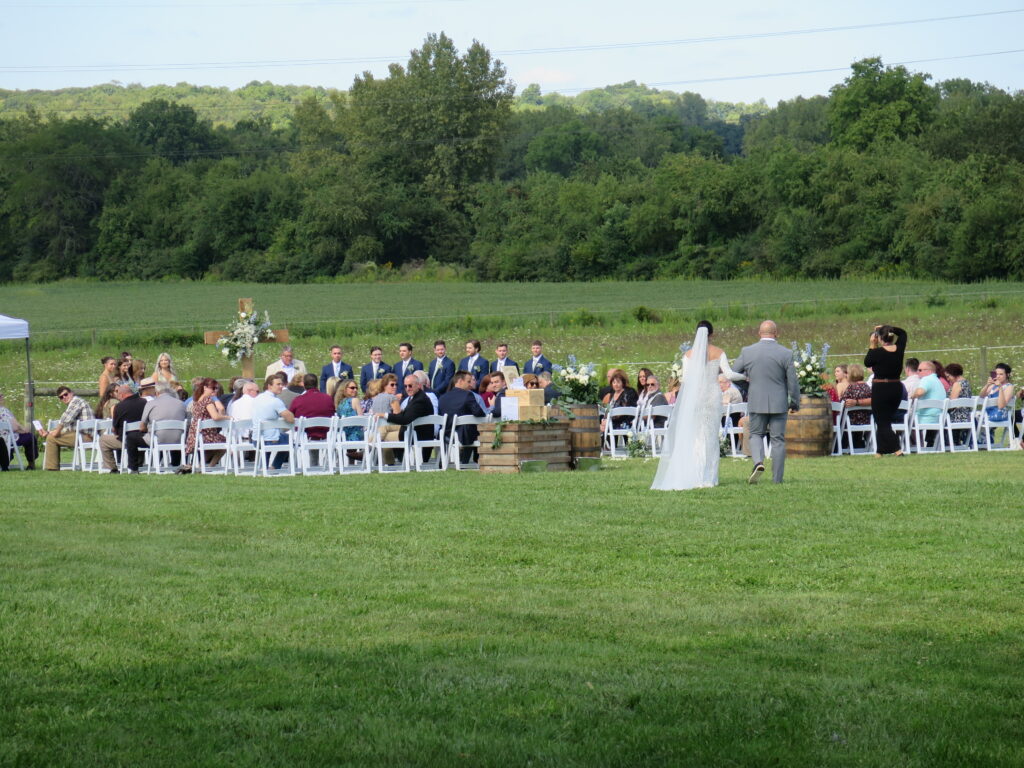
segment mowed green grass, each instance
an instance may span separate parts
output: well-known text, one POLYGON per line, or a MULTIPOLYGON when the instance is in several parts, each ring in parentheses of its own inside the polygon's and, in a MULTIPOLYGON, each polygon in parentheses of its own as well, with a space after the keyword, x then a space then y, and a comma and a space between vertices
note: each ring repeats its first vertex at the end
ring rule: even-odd
POLYGON ((1024 763, 1024 633, 1020 453, 922 457, 791 460, 785 485, 746 486, 747 462, 723 460, 721 487, 685 493, 648 492, 654 462, 621 461, 598 473, 503 476, 462 474, 276 479, 16 473, 4 477, 6 502, 0 515, 0 765, 170 765, 371 765, 1018 766, 1024 763))

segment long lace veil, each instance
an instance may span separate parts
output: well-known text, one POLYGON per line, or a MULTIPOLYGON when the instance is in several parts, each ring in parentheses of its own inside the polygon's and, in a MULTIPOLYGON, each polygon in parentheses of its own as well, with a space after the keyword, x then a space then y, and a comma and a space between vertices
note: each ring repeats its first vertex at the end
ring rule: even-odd
POLYGON ((656 490, 668 490, 694 487, 703 474, 703 469, 696 460, 694 450, 699 439, 699 422, 698 411, 701 399, 707 388, 707 378, 710 374, 707 362, 708 334, 706 327, 699 327, 696 333, 690 359, 684 362, 684 380, 670 419, 667 438, 652 487, 656 490))

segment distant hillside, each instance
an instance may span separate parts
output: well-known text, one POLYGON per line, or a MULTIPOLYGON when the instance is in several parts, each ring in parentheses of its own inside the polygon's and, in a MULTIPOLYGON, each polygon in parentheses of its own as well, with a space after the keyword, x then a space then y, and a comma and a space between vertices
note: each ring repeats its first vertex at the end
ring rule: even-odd
MULTIPOLYGON (((131 111, 147 101, 162 99, 193 108, 200 119, 208 121, 214 126, 231 126, 243 119, 268 116, 274 129, 288 125, 295 106, 308 96, 325 97, 335 89, 302 85, 277 85, 270 82, 253 81, 241 88, 202 86, 183 83, 145 87, 139 84, 123 84, 116 81, 96 86, 53 90, 0 90, 0 118, 21 115, 32 109, 44 117, 54 115, 63 119, 87 117, 126 119, 131 111)), ((521 91, 516 107, 520 109, 532 109, 556 105, 571 107, 583 113, 596 113, 623 107, 643 111, 678 105, 678 112, 685 118, 698 109, 701 120, 708 119, 737 125, 743 116, 761 116, 771 110, 763 100, 750 104, 706 100, 695 93, 656 89, 631 81, 584 91, 572 97, 555 93, 542 94, 538 85, 529 85, 521 91)))

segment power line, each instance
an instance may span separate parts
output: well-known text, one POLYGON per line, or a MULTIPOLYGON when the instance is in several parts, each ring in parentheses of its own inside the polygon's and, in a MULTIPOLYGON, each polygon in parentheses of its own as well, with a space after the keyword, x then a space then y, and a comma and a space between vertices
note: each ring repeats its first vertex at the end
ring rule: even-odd
POLYGON ((81 3, 22 3, 0 4, 0 9, 103 9, 144 8, 205 9, 214 7, 229 8, 264 7, 270 8, 277 7, 285 8, 314 6, 318 7, 376 5, 424 5, 444 3, 465 3, 473 0, 296 0, 292 2, 247 2, 229 3, 221 2, 181 3, 107 3, 103 4, 81 3))
MULTIPOLYGON (((1024 13, 1024 7, 1007 10, 917 19, 838 26, 667 40, 519 49, 491 52, 495 56, 513 56, 598 51, 650 47, 677 46, 819 34, 961 20, 1024 13)), ((0 65, 0 71, 8 74, 37 73, 133 71, 208 69, 237 69, 379 63, 404 59, 407 55, 391 55, 356 58, 334 58, 181 63, 156 64, 46 65, 0 65)))

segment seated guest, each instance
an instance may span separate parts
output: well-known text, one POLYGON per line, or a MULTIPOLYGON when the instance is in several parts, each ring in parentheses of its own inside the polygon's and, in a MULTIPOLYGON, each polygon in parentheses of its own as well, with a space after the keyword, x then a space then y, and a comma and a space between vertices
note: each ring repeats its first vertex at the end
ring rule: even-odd
POLYGON ((99 379, 98 394, 101 399, 108 390, 111 386, 116 384, 118 376, 118 360, 110 356, 106 356, 101 359, 102 370, 99 379))
MULTIPOLYGON (((661 391, 659 378, 652 372, 649 372, 645 377, 645 384, 647 391, 645 400, 641 403, 638 396, 638 403, 641 407, 641 413, 646 416, 650 414, 651 409, 660 406, 668 405, 667 399, 664 393, 661 391)), ((660 415, 653 418, 653 425, 656 427, 663 427, 668 418, 660 415)))
POLYGON ((834 367, 834 384, 829 384, 825 386, 826 391, 829 395, 831 402, 841 402, 844 398, 845 391, 849 383, 848 378, 848 366, 845 364, 841 364, 834 367))
POLYGON ((393 371, 399 380, 404 380, 404 377, 413 373, 424 369, 422 363, 413 357, 413 345, 407 342, 403 342, 398 347, 399 359, 393 367, 393 371))
MULTIPOLYGON (((862 406, 870 408, 871 402, 871 387, 864 380, 864 367, 858 364, 850 364, 848 368, 848 384, 844 394, 844 401, 847 408, 862 406)), ((854 411, 849 414, 849 421, 851 425, 868 425, 872 419, 870 410, 863 411, 854 411)), ((854 433, 854 447, 860 448, 864 446, 866 438, 863 432, 854 433)))
POLYGON ((119 361, 115 377, 115 383, 128 385, 134 392, 138 392, 138 384, 134 376, 132 368, 132 360, 128 358, 119 361))
POLYGON ((552 363, 543 354, 541 340, 533 340, 531 347, 532 356, 525 364, 522 370, 523 373, 531 373, 537 375, 543 371, 552 372, 552 363))
POLYGON ((905 377, 903 383, 908 393, 913 397, 913 393, 920 387, 920 383, 921 377, 918 372, 919 360, 911 357, 904 360, 905 377))
MULTIPOLYGON (((623 373, 620 371, 612 376, 610 383, 612 388, 612 392, 608 399, 607 404, 609 410, 613 408, 633 408, 637 405, 638 397, 637 393, 628 385, 628 381, 623 373)), ((614 428, 621 429, 633 423, 633 417, 623 415, 613 417, 612 424, 614 428)), ((601 430, 604 431, 606 427, 606 418, 601 419, 601 430)))
MULTIPOLYGON (((268 422, 281 419, 290 424, 294 422, 295 417, 280 398, 280 394, 284 389, 284 382, 280 376, 268 376, 265 380, 264 391, 256 397, 252 410, 252 418, 261 422, 268 422)), ((279 445, 288 444, 290 440, 289 432, 274 428, 261 428, 262 436, 265 444, 279 445)), ((271 465, 274 470, 280 469, 288 458, 287 454, 278 451, 274 456, 271 465)))
MULTIPOLYGON (((38 453, 35 436, 29 428, 20 424, 13 414, 6 406, 3 393, 0 391, 0 422, 6 421, 10 426, 15 436, 16 445, 23 449, 27 463, 27 469, 35 470, 35 463, 38 453)), ((0 463, 0 469, 7 472, 11 458, 6 452, 6 445, 4 440, 0 439, 0 443, 4 448, 4 458, 0 463)))
MULTIPOLYGON (((404 438, 407 426, 417 419, 426 416, 432 416, 435 412, 434 407, 424 391, 420 379, 415 375, 409 375, 404 381, 404 385, 406 397, 404 404, 396 400, 391 403, 392 412, 386 416, 388 423, 401 426, 398 437, 399 441, 404 438)), ((416 426, 416 433, 420 440, 431 440, 434 436, 434 425, 427 425, 416 426)), ((423 460, 428 459, 431 449, 424 448, 423 453, 423 460)))
POLYGON ((670 378, 669 385, 666 395, 666 399, 669 405, 674 405, 677 399, 681 386, 681 381, 676 378, 670 378))
POLYGON ((654 374, 649 368, 641 367, 638 372, 636 390, 639 397, 642 397, 647 388, 647 377, 654 374))
POLYGON ((538 375, 539 386, 544 390, 544 401, 546 405, 561 396, 561 392, 554 386, 552 379, 552 373, 545 371, 538 375))
POLYGON ((282 400, 287 408, 290 408, 291 403, 299 393, 295 391, 294 387, 290 386, 290 381, 284 372, 277 372, 276 376, 281 379, 284 386, 277 396, 282 400))
MULTIPOLYGON (((331 418, 335 413, 335 407, 333 398, 318 389, 318 379, 316 375, 307 373, 303 377, 304 392, 293 399, 290 408, 295 418, 305 417, 310 418, 324 417, 331 418)), ((325 427, 308 427, 305 432, 312 440, 325 440, 329 429, 325 427)), ((354 393, 353 397, 358 396, 357 387, 353 379, 346 382, 351 385, 354 393)))
MULTIPOLYGON (((743 403, 743 398, 738 388, 736 388, 728 377, 720 373, 718 379, 719 387, 722 393, 722 400, 723 412, 731 406, 738 405, 743 403)), ((735 412, 731 412, 730 417, 733 426, 738 426, 743 414, 735 412)))
POLYGON ((481 381, 477 390, 486 408, 490 408, 496 394, 496 391, 493 385, 496 380, 491 374, 487 374, 481 381))
MULTIPOLYGON (((368 409, 363 409, 377 415, 386 417, 387 414, 392 412, 391 403, 400 400, 397 390, 397 377, 390 372, 376 382, 380 387, 380 391, 373 399, 368 409)), ((401 427, 396 424, 391 424, 382 419, 378 424, 378 433, 381 440, 387 442, 397 441, 401 427)), ((392 449, 385 449, 383 459, 386 464, 391 464, 395 461, 392 449)))
POLYGON ((236 399, 240 396, 241 388, 246 379, 244 377, 236 376, 230 379, 228 391, 219 393, 219 398, 226 411, 232 401, 236 399))
MULTIPOLYGON (((461 371, 456 373, 450 390, 439 398, 439 411, 441 415, 452 416, 449 420, 445 437, 449 437, 455 417, 468 415, 483 418, 486 414, 471 391, 473 377, 467 372, 461 371)), ((456 430, 460 444, 465 447, 477 441, 478 433, 478 426, 472 425, 460 425, 456 430)), ((473 461, 475 449, 463 447, 460 453, 460 459, 464 462, 473 461)))
MULTIPOLYGON (((123 438, 125 424, 140 421, 147 402, 140 394, 133 392, 127 384, 119 384, 116 389, 116 396, 118 403, 114 410, 112 428, 111 432, 100 436, 100 447, 103 467, 112 473, 118 473, 117 464, 115 460, 114 451, 120 452, 124 447, 123 438)), ((151 386, 153 379, 146 379, 147 383, 151 386)))
POLYGON ((540 387, 538 375, 530 373, 531 374, 524 374, 521 376, 523 383, 525 389, 536 389, 540 387))
POLYGON ((191 413, 191 407, 196 395, 202 395, 201 386, 206 377, 196 377, 191 380, 191 390, 192 394, 188 398, 184 400, 184 404, 189 413, 191 413))
MULTIPOLYGON (((189 430, 186 443, 186 454, 193 455, 198 438, 198 433, 201 432, 205 444, 226 442, 226 435, 222 429, 215 427, 199 428, 200 422, 207 420, 228 421, 227 412, 217 395, 218 383, 215 379, 206 377, 194 391, 193 400, 189 412, 190 419, 189 430)), ((226 451, 205 451, 205 461, 207 466, 215 466, 226 451)), ((191 470, 183 466, 180 471, 186 473, 191 470)))
POLYGON ((1007 363, 997 363, 988 381, 980 392, 980 396, 985 398, 985 410, 990 421, 1008 422, 1010 417, 1009 410, 1010 403, 1014 398, 1014 388, 1011 382, 1012 369, 1007 363))
MULTIPOLYGON (((131 377, 137 385, 145 375, 145 362, 134 358, 131 352, 124 350, 121 354, 121 361, 128 363, 131 377)), ((138 392, 138 386, 133 390, 138 392)))
POLYGON ((382 349, 378 346, 373 346, 370 351, 370 362, 361 368, 360 379, 360 390, 366 391, 368 382, 375 379, 379 379, 386 374, 393 372, 391 366, 382 361, 382 349))
POLYGON ((945 369, 940 361, 934 360, 932 362, 934 366, 936 375, 943 387, 945 392, 949 392, 951 385, 946 375, 945 369))
MULTIPOLYGON (((373 399, 382 392, 384 379, 375 379, 368 383, 366 391, 362 394, 361 405, 364 414, 370 413, 373 399)), ((338 398, 337 394, 338 388, 342 385, 339 381, 337 386, 332 388, 329 384, 329 393, 337 404, 338 398)))
POLYGON ((443 393, 447 391, 456 371, 455 363, 447 357, 446 344, 444 340, 437 340, 434 344, 435 359, 431 361, 428 372, 428 376, 431 390, 438 393, 443 393))
MULTIPOLYGON (((152 428, 157 422, 173 420, 182 421, 188 417, 184 405, 172 390, 172 385, 165 380, 157 380, 149 387, 150 378, 143 381, 142 395, 152 392, 154 397, 146 402, 140 420, 140 429, 127 433, 124 449, 127 454, 127 465, 131 473, 138 472, 140 465, 140 448, 152 445, 152 428)), ((161 444, 174 444, 180 440, 182 429, 161 429, 155 433, 161 444)), ((183 458, 178 451, 171 453, 170 464, 180 466, 183 458)))
MULTIPOLYGON (((947 395, 950 400, 973 397, 970 381, 964 375, 963 367, 957 363, 950 363, 945 369, 945 375, 950 385, 947 395)), ((950 417, 953 422, 965 422, 973 419, 973 409, 968 407, 956 407, 950 409, 950 417)), ((970 442, 971 437, 967 430, 953 430, 954 445, 961 445, 970 442)))
POLYGON ((320 391, 333 396, 333 393, 327 393, 327 383, 329 379, 350 379, 354 378, 353 367, 343 361, 343 350, 339 345, 335 345, 330 348, 330 354, 331 360, 323 367, 320 375, 319 386, 320 391))
MULTIPOLYGON (((919 363, 917 371, 921 379, 916 390, 910 394, 911 398, 921 400, 933 400, 942 401, 946 399, 946 392, 936 375, 933 361, 926 360, 919 363)), ((942 409, 938 407, 917 408, 915 417, 920 424, 938 424, 942 409)), ((929 431, 925 434, 927 446, 933 445, 936 435, 936 431, 929 431)), ((851 366, 851 379, 853 374, 853 366, 851 366)))
POLYGON ((490 373, 500 372, 506 374, 506 380, 514 379, 518 374, 518 364, 513 360, 508 357, 508 345, 505 343, 499 343, 496 348, 496 358, 490 363, 490 373), (506 373, 505 368, 510 369, 506 373), (516 369, 514 373, 511 369, 516 369))
POLYGON ((97 418, 104 419, 112 419, 114 410, 119 401, 116 395, 118 384, 111 383, 103 393, 96 409, 97 418))
POLYGON ((621 369, 612 367, 606 373, 606 378, 607 384, 599 389, 598 396, 599 401, 604 404, 607 404, 613 390, 611 383, 612 379, 617 375, 625 376, 625 372, 621 369))
POLYGON ((434 415, 438 415, 438 403, 439 399, 438 395, 429 388, 429 380, 426 373, 422 370, 419 370, 410 375, 415 376, 420 383, 420 387, 426 395, 431 403, 433 408, 434 415))
POLYGON ((57 391, 57 397, 65 406, 65 410, 61 417, 57 426, 53 430, 43 429, 39 430, 38 434, 45 439, 44 469, 57 472, 60 468, 60 447, 74 447, 75 441, 75 426, 78 421, 86 421, 94 418, 93 411, 86 401, 75 395, 73 391, 66 386, 60 386, 57 391))
MULTIPOLYGON (((359 396, 358 386, 354 380, 348 380, 337 388, 333 412, 341 418, 346 418, 363 415, 364 411, 359 396)), ((347 440, 363 441, 364 432, 362 428, 346 426, 344 431, 347 440)))
POLYGON ((485 376, 490 370, 488 361, 480 355, 481 343, 479 340, 470 340, 465 344, 466 357, 461 360, 458 365, 458 370, 470 372, 478 382, 485 376))
POLYGON ((280 358, 267 366, 265 372, 266 377, 279 372, 285 373, 289 382, 296 374, 304 374, 307 372, 304 362, 294 358, 293 347, 286 345, 282 347, 280 358))
POLYGON ((255 382, 249 379, 244 379, 242 383, 238 398, 233 400, 227 407, 229 418, 236 421, 251 420, 252 404, 259 393, 259 387, 255 382))

